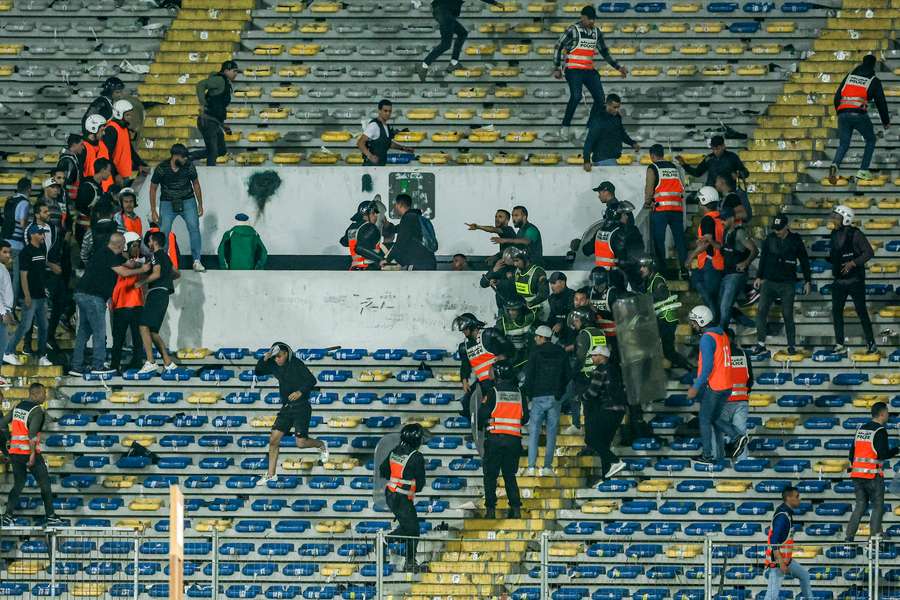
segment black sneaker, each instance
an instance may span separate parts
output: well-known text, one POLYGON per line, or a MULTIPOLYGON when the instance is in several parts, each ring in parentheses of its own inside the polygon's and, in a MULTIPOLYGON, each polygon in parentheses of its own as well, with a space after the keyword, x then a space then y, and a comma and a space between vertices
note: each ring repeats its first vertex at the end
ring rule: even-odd
POLYGON ((402 572, 414 574, 427 572, 427 566, 418 564, 414 561, 407 560, 402 568, 402 572))
POLYGON ((84 371, 83 369, 71 368, 68 372, 69 377, 70 376, 77 377, 83 377, 84 375, 84 371))
POLYGON ((867 343, 866 349, 867 353, 872 354, 878 352, 877 347, 874 341, 867 343))
POLYGON ((837 165, 833 164, 829 168, 828 180, 831 185, 836 185, 838 178, 838 169, 837 165))
POLYGON ((735 442, 733 450, 731 456, 735 459, 743 453, 747 447, 749 443, 750 438, 748 434, 744 434, 735 442))
POLYGON ((830 351, 834 354, 842 356, 846 356, 848 353, 847 348, 842 344, 835 344, 830 351))
POLYGON ((699 455, 692 458, 691 460, 696 463, 708 465, 713 465, 716 463, 715 459, 703 456, 704 455, 699 455))
POLYGON ((452 74, 456 69, 463 69, 464 67, 461 62, 457 62, 456 64, 448 63, 447 67, 445 68, 444 73, 448 75, 452 74))
POLYGON ((506 517, 509 519, 521 519, 521 507, 510 507, 507 511, 506 517))
POLYGON ((751 354, 755 355, 759 355, 768 351, 764 343, 757 342, 751 350, 751 354))
POLYGON ((11 515, 7 514, 2 514, 4 515, 0 515, 0 527, 6 527, 6 528, 15 526, 15 520, 11 515))
POLYGON ((48 515, 45 520, 45 527, 60 527, 65 525, 67 523, 63 519, 54 514, 52 515, 48 515))
POLYGON ((494 507, 488 507, 485 509, 484 518, 487 519, 496 519, 496 511, 494 507))
POLYGON ((795 347, 793 346, 788 346, 786 350, 787 354, 791 354, 792 355, 797 353, 797 351, 795 347))
POLYGON ((415 72, 421 82, 425 83, 428 73, 428 67, 424 66, 424 65, 420 63, 415 66, 415 72))

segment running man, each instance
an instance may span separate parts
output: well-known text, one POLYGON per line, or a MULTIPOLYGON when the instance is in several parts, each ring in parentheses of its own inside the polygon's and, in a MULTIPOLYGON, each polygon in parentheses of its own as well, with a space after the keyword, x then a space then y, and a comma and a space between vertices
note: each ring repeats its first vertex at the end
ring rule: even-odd
MULTIPOLYGON (((463 47, 468 35, 468 30, 462 25, 458 19, 461 13, 462 0, 432 0, 432 14, 438 24, 441 38, 439 43, 432 49, 421 64, 416 66, 416 72, 421 82, 426 80, 430 65, 452 46, 451 59, 446 71, 450 72, 460 67, 459 58, 463 47)), ((481 0, 490 5, 500 6, 500 2, 496 0, 481 0)))
POLYGON ((323 465, 328 460, 329 454, 326 443, 309 437, 309 430, 312 410, 309 400, 310 393, 315 389, 317 381, 315 377, 300 359, 296 357, 290 347, 285 342, 276 342, 257 363, 254 372, 256 376, 272 375, 278 380, 282 406, 273 425, 269 442, 267 475, 258 482, 263 484, 276 477, 276 473, 281 439, 293 429, 297 448, 318 448, 320 453, 320 461, 323 465))

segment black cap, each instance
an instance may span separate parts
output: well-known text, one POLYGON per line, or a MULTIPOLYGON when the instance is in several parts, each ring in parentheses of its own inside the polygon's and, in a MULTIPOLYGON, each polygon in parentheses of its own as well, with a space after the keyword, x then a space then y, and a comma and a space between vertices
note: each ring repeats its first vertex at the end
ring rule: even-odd
POLYGON ((606 191, 611 193, 615 193, 615 186, 611 182, 607 181, 602 181, 597 187, 593 188, 593 191, 598 192, 602 191, 606 191))
POLYGON ((235 60, 228 60, 223 62, 221 66, 220 71, 233 70, 240 72, 238 65, 235 60))
POLYGON ((83 135, 76 133, 70 133, 67 137, 66 143, 68 147, 69 146, 76 144, 83 141, 83 135))
POLYGON ((787 215, 783 213, 778 213, 773 217, 772 224, 772 229, 776 231, 783 230, 788 224, 789 220, 787 215))
POLYGON ((189 153, 187 148, 184 144, 176 143, 171 146, 170 153, 173 156, 181 156, 188 157, 189 153))
POLYGON ((711 136, 710 143, 710 147, 722 146, 726 144, 723 136, 719 135, 711 136))
POLYGON ((557 271, 550 275, 549 280, 550 283, 555 283, 559 281, 567 281, 567 277, 564 273, 557 271))
POLYGON ((664 148, 661 144, 653 144, 649 149, 649 154, 659 156, 664 156, 665 153, 664 148))
POLYGON ((586 16, 590 19, 597 19, 597 14, 595 8, 591 5, 587 5, 582 8, 580 12, 581 15, 586 16))

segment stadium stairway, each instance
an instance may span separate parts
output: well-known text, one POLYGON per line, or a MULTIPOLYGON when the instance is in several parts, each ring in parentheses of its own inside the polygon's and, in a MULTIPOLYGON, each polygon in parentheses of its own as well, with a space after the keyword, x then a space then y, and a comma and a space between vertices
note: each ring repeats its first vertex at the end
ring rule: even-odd
MULTIPOLYGON (((195 135, 199 105, 196 98, 195 87, 197 83, 218 70, 222 62, 231 59, 242 30, 250 20, 250 11, 255 5, 254 0, 227 0, 223 2, 212 0, 183 0, 181 9, 168 31, 148 75, 138 89, 138 94, 143 98, 164 104, 148 112, 144 124, 146 135, 144 154, 149 161, 159 161, 169 156, 169 148, 176 142, 186 142, 195 135)), ((240 96, 240 90, 235 95, 240 96)))

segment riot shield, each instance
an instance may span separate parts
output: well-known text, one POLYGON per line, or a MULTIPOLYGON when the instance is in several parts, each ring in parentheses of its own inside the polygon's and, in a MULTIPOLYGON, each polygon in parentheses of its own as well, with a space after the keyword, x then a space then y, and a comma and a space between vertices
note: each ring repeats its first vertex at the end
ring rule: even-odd
POLYGON ((381 476, 380 469, 380 465, 387 459, 390 454, 400 443, 400 432, 386 434, 378 443, 375 450, 374 461, 373 486, 372 490, 373 500, 373 504, 376 510, 387 510, 385 490, 388 479, 381 476))
POLYGON ((593 244, 597 232, 604 222, 602 219, 593 223, 584 233, 578 243, 578 248, 574 250, 575 258, 571 268, 574 270, 582 270, 589 271, 594 265, 594 256, 585 256, 580 249, 589 242, 593 244))
POLYGON ((484 452, 484 430, 479 430, 478 415, 479 408, 483 397, 481 384, 476 381, 470 395, 470 418, 473 441, 479 456, 483 458, 484 452))
POLYGON ((620 299, 612 307, 616 328, 623 379, 629 403, 647 410, 653 402, 666 397, 667 380, 663 365, 663 358, 661 342, 651 296, 647 294, 639 294, 620 299))

